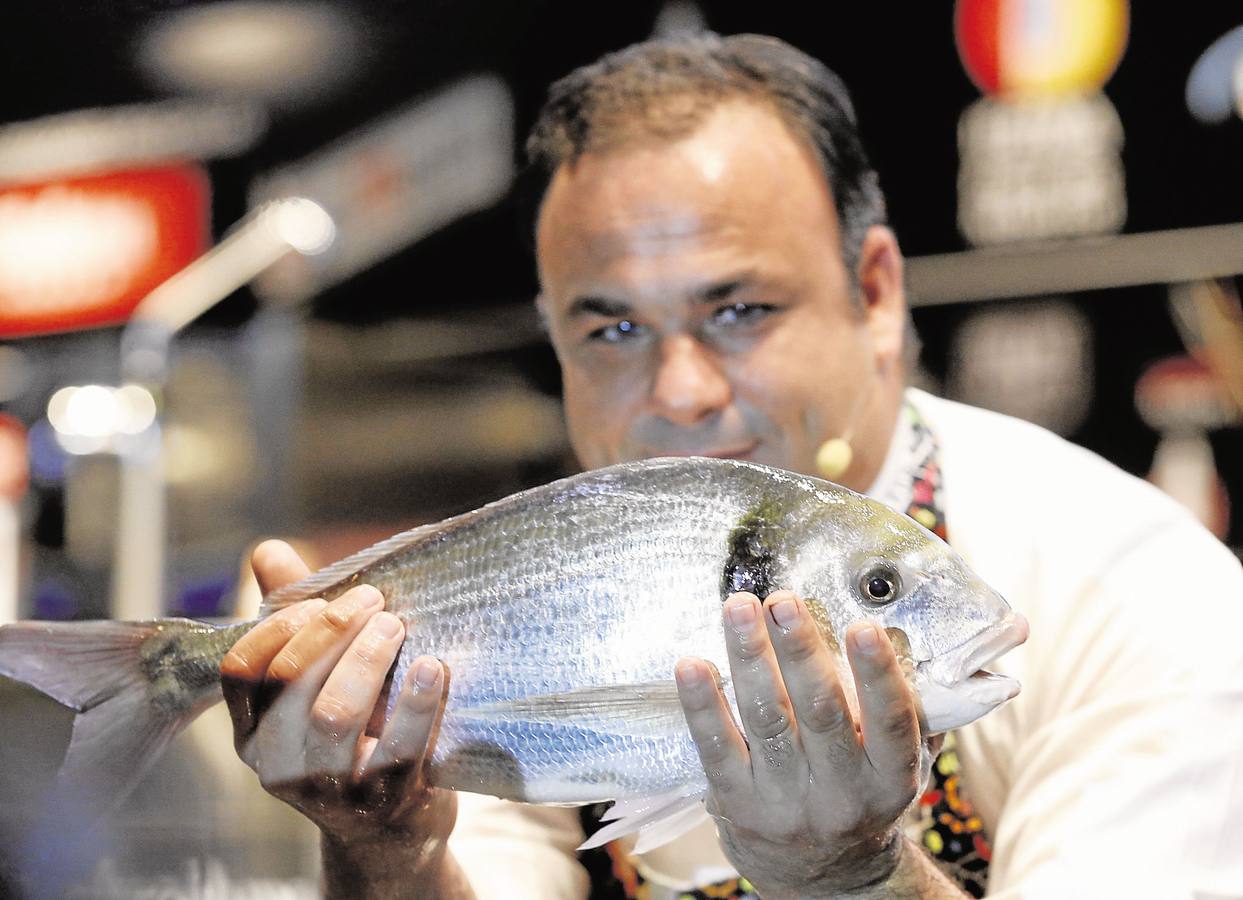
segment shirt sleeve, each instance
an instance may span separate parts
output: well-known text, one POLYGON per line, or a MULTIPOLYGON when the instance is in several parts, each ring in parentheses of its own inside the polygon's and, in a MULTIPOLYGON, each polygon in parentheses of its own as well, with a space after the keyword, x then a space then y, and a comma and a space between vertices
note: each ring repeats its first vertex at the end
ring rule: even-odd
POLYGON ((584 838, 576 811, 572 809, 521 804, 486 796, 462 792, 458 794, 458 819, 449 841, 449 848, 466 875, 477 896, 483 900, 502 898, 509 900, 585 900, 589 891, 587 874, 577 860, 575 850, 584 838))
POLYGON ((1003 772, 1009 785, 997 823, 989 895, 1002 898, 1120 897, 1173 899, 1243 897, 1243 569, 1226 548, 1189 521, 1162 529, 1071 594, 1060 621, 1030 661, 1024 690, 1033 693, 1003 772))

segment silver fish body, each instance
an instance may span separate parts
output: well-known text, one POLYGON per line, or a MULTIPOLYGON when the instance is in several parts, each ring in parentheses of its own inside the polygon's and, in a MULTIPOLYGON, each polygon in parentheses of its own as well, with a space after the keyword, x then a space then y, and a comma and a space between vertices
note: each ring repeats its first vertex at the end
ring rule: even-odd
POLYGON ((703 792, 704 776, 680 710, 671 673, 680 656, 702 656, 728 672, 721 620, 722 600, 738 588, 765 594, 786 587, 805 597, 832 650, 850 623, 866 618, 903 633, 917 686, 936 699, 928 720, 940 731, 974 718, 1013 695, 1018 687, 1005 680, 967 677, 1020 639, 1021 621, 944 543, 907 517, 832 483, 740 461, 674 457, 623 464, 586 473, 524 492, 461 516, 405 533, 268 596, 266 610, 312 596, 333 597, 359 581, 377 585, 408 629, 392 681, 398 685, 421 653, 441 658, 450 674, 447 703, 430 770, 434 784, 531 802, 575 803, 703 792), (881 602, 868 595, 867 584, 878 572, 893 583, 893 597, 881 602))
MULTIPOLYGON (((433 784, 529 802, 583 804, 614 798, 613 822, 591 835, 584 848, 638 831, 637 853, 658 845, 702 820, 705 779, 679 705, 672 669, 683 655, 706 658, 728 673, 720 604, 735 589, 765 595, 785 587, 804 597, 850 691, 850 678, 838 639, 853 622, 869 618, 889 630, 920 699, 929 734, 977 719, 1017 693, 1017 683, 979 669, 1026 637, 1026 624, 941 541, 905 516, 829 482, 738 461, 678 457, 621 464, 525 491, 466 514, 400 534, 267 596, 262 613, 311 597, 333 598, 362 581, 376 585, 408 627, 392 679, 399 686, 416 657, 427 653, 443 660, 449 672, 448 702, 428 772, 433 784)), ((254 622, 220 627, 167 618, 151 622, 21 622, 0 627, 0 673, 31 685, 77 711, 48 820, 96 820, 126 795, 175 734, 220 695, 220 664, 228 649, 254 622)))

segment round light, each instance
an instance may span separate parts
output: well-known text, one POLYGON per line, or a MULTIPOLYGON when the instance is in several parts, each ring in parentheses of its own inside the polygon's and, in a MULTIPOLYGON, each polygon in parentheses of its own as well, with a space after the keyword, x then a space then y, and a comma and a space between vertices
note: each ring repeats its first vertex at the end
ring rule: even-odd
POLYGON ((336 229, 331 216, 317 203, 307 198, 295 197, 276 201, 270 212, 270 221, 278 236, 301 254, 314 255, 324 252, 335 241, 336 229))
POLYGON ((118 389, 115 394, 121 414, 118 424, 118 430, 125 434, 138 434, 149 428, 156 418, 157 408, 154 396, 145 388, 139 385, 129 384, 118 389))
POLYGON ((70 396, 66 408, 67 432, 88 437, 106 437, 116 433, 121 411, 114 392, 108 388, 97 385, 88 385, 79 388, 70 396))
POLYGON ((253 97, 273 102, 296 103, 319 99, 344 85, 357 69, 359 38, 355 17, 326 2, 265 2, 261 0, 228 0, 216 3, 196 5, 158 18, 141 43, 140 58, 144 67, 164 85, 194 91, 253 97))

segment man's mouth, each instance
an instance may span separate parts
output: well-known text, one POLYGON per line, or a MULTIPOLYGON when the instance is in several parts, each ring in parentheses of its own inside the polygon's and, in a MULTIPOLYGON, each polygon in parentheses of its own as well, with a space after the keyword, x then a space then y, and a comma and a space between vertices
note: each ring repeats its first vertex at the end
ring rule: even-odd
POLYGON ((656 451, 648 455, 655 456, 678 457, 696 456, 713 458, 746 460, 750 458, 759 445, 759 441, 753 441, 748 444, 718 449, 668 450, 656 451))

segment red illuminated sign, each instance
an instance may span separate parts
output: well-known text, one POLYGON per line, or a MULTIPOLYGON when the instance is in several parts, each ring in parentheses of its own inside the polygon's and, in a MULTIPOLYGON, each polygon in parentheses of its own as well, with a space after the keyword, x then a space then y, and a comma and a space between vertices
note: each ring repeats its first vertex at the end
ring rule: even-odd
POLYGON ((179 165, 0 187, 0 337, 15 337, 123 323, 137 304, 153 289, 201 254, 208 242, 209 183, 204 171, 196 165, 179 165))
POLYGON ((0 501, 15 501, 21 498, 27 488, 28 474, 26 432, 21 422, 11 415, 0 413, 0 501))

